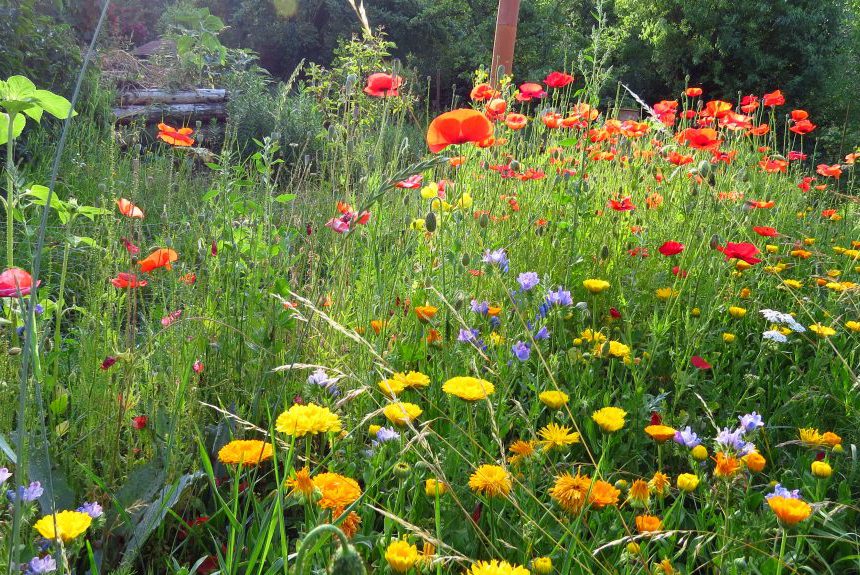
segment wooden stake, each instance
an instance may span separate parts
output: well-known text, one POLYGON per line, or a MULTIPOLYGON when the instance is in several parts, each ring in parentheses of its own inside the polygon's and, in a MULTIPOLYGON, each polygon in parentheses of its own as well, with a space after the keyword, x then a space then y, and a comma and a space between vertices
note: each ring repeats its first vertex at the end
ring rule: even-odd
POLYGON ((520 0, 499 0, 493 52, 490 74, 491 84, 497 87, 499 78, 498 79, 499 68, 502 67, 504 75, 510 74, 512 69, 517 29, 520 0))

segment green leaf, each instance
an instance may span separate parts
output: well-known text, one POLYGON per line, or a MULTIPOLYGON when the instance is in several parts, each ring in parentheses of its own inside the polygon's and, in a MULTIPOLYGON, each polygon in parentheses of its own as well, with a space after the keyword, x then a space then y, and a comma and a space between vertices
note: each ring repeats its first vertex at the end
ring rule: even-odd
MULTIPOLYGON (((0 112, 0 145, 6 144, 8 140, 9 116, 7 114, 0 112)), ((26 123, 26 117, 20 114, 16 114, 13 126, 13 138, 17 138, 22 133, 26 123)))
POLYGON ((78 213, 93 221, 96 216, 107 215, 111 213, 111 211, 106 209, 92 206, 79 206, 77 209, 78 213))
POLYGON ((0 91, 0 98, 7 100, 12 100, 25 101, 29 98, 33 98, 36 94, 36 87, 34 83, 24 76, 16 75, 11 77, 6 81, 4 86, 5 90, 0 91))
MULTIPOLYGON (((30 204, 42 206, 46 205, 49 193, 49 187, 35 184, 31 186, 23 195, 32 199, 30 204)), ((62 224, 67 223, 71 216, 70 209, 67 203, 59 199, 56 194, 52 194, 50 207, 55 210, 62 224)))
POLYGON ((85 245, 89 247, 98 249, 100 247, 94 239, 90 237, 71 236, 70 242, 73 247, 77 247, 81 245, 85 245))
POLYGON ((71 109, 71 103, 65 98, 59 95, 53 93, 47 90, 36 90, 36 101, 44 111, 59 119, 66 119, 71 111, 73 116, 78 114, 71 109))
POLYGON ((292 194, 284 193, 286 194, 281 194, 275 197, 273 201, 280 203, 287 203, 293 201, 297 197, 296 194, 292 194))
POLYGON ((67 410, 69 405, 69 395, 66 393, 60 393, 49 405, 50 410, 54 416, 60 416, 64 414, 67 410))
POLYGON ((218 196, 219 192, 219 190, 215 189, 211 189, 205 193, 202 198, 203 201, 208 201, 213 199, 218 196))
POLYGON ((568 137, 558 142, 559 147, 571 147, 575 145, 578 141, 578 138, 574 137, 568 137))

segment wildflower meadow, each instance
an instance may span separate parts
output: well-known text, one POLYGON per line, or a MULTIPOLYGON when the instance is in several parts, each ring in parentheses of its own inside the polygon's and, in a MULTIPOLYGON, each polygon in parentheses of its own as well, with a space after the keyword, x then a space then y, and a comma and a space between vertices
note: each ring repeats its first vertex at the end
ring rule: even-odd
MULTIPOLYGON (((715 93, 690 77, 682 91, 648 102, 626 85, 612 83, 593 56, 526 78, 479 69, 465 92, 436 109, 427 102, 428 89, 369 27, 351 40, 330 68, 313 68, 289 89, 303 98, 308 134, 275 133, 240 144, 241 121, 183 122, 160 117, 152 126, 107 122, 73 93, 51 92, 18 69, 0 80, 3 208, 0 345, 0 568, 3 573, 340 574, 837 574, 860 573, 860 435, 860 172, 860 142, 846 142, 838 155, 816 144, 817 120, 778 85, 760 85, 748 94, 715 93)), ((279 117, 284 102, 266 100, 257 112, 279 117)))

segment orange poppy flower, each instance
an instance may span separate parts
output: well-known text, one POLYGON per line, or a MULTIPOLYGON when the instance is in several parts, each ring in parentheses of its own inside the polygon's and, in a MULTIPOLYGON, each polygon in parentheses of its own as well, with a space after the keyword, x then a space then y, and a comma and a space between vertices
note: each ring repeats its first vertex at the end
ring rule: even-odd
POLYGON ((754 136, 760 136, 765 135, 769 133, 770 129, 768 124, 761 124, 761 125, 750 128, 747 133, 754 136))
POLYGON ((486 111, 487 115, 491 120, 496 119, 504 115, 507 110, 507 103, 504 99, 496 98, 491 100, 490 100, 486 106, 486 111))
POLYGON ((437 153, 450 145, 470 142, 479 143, 492 138, 494 131, 492 123, 481 112, 471 109, 457 109, 440 115, 433 120, 428 128, 426 138, 429 149, 433 153, 437 153))
POLYGON ((471 91, 470 96, 473 101, 488 101, 498 96, 500 92, 492 88, 490 84, 486 83, 482 83, 475 86, 471 91))
POLYGON ((451 157, 449 160, 449 165, 453 167, 457 167, 465 163, 466 161, 466 157, 464 156, 454 156, 456 157, 451 157))
POLYGON ((701 113, 702 116, 708 117, 721 118, 728 114, 732 109, 732 104, 728 102, 717 100, 713 100, 706 103, 704 110, 701 113))
POLYGON ((789 129, 791 131, 798 134, 803 135, 807 134, 813 131, 817 126, 807 119, 803 119, 795 122, 789 129))
POLYGON ((368 76, 366 85, 363 91, 370 96, 375 97, 384 97, 399 96, 398 90, 404 81, 400 76, 384 73, 373 73, 368 76))
POLYGON ((138 280, 136 275, 127 273, 120 273, 115 277, 110 280, 113 285, 118 288, 123 289, 142 287, 146 286, 148 282, 145 280, 138 280))
POLYGON ((684 143, 695 149, 704 150, 713 150, 719 147, 722 141, 718 137, 717 132, 711 128, 687 128, 676 135, 676 140, 680 143, 684 143))
POLYGON ((555 129, 560 127, 562 122, 562 117, 560 114, 553 112, 548 112, 541 117, 542 121, 546 127, 551 129, 555 129))
POLYGON ((143 219, 144 215, 143 211, 127 199, 121 198, 115 201, 121 214, 127 217, 132 218, 143 219))
POLYGON ((159 131, 157 137, 168 144, 179 147, 188 147, 193 145, 195 141, 194 139, 190 137, 193 132, 192 128, 184 127, 177 130, 171 126, 160 122, 157 126, 159 131))
POLYGON ((787 172, 788 162, 787 160, 779 159, 764 159, 758 162, 758 164, 764 171, 768 173, 787 172))
POLYGON ((685 90, 685 95, 690 98, 701 96, 703 93, 703 89, 700 87, 690 87, 685 90))
POLYGON ((762 99, 763 106, 773 107, 778 106, 785 104, 785 97, 779 89, 775 91, 770 93, 765 94, 762 99))
POLYGON ((842 172, 840 164, 829 165, 825 164, 819 164, 816 168, 816 172, 820 175, 827 177, 832 177, 837 179, 841 176, 842 172))
POLYGON ((165 248, 157 249, 144 259, 138 262, 141 270, 141 272, 147 273, 159 268, 163 267, 168 270, 172 269, 171 263, 178 260, 178 255, 174 250, 165 248))
POLYGON ((512 130, 517 131, 522 129, 526 127, 527 123, 527 119, 525 115, 517 113, 509 113, 505 118, 505 122, 506 126, 512 130))

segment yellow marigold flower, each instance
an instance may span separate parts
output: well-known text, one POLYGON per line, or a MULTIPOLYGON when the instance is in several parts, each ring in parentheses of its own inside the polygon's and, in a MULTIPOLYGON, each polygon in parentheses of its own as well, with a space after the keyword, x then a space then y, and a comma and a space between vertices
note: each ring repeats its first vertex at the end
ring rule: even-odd
POLYGON ((666 301, 671 298, 678 295, 678 291, 670 287, 664 287, 662 288, 658 288, 655 292, 656 297, 661 301, 666 301))
MULTIPOLYGON (((340 528, 348 539, 352 539, 357 532, 361 524, 361 517, 356 512, 352 511, 341 521, 339 526, 340 528)), ((340 509, 338 510, 333 510, 332 515, 335 519, 336 518, 343 514, 344 509, 340 509)))
POLYGON ((539 430, 538 434, 541 439, 539 443, 546 451, 556 448, 564 447, 580 442, 580 434, 576 432, 571 432, 571 428, 559 425, 554 423, 551 423, 539 430))
POLYGON ((505 338, 501 335, 494 331, 490 335, 490 343, 495 346, 499 346, 505 344, 505 338))
POLYGON ((674 428, 664 425, 648 425, 644 430, 647 435, 659 443, 663 443, 673 438, 676 432, 674 428))
POLYGON ((696 307, 693 307, 691 311, 691 315, 694 317, 700 317, 701 313, 701 312, 700 308, 696 307))
POLYGON ((315 487, 308 467, 305 467, 300 470, 296 471, 294 478, 289 479, 285 482, 287 487, 291 488, 290 495, 298 495, 300 494, 306 497, 309 497, 313 494, 315 487))
POLYGON ((601 509, 607 506, 612 506, 617 505, 618 499, 620 494, 620 490, 616 488, 611 484, 605 481, 597 480, 592 485, 588 497, 588 501, 594 508, 601 509))
POLYGON ((587 279, 582 282, 584 288, 593 294, 598 294, 609 289, 611 287, 610 283, 604 280, 596 279, 587 279))
POLYGON ((512 480, 510 474, 503 468, 497 465, 485 464, 478 467, 471 475, 468 484, 471 489, 488 497, 508 496, 512 488, 512 480))
POLYGON ((676 484, 679 490, 689 493, 696 489, 700 481, 699 477, 694 474, 689 473, 685 473, 679 475, 676 481, 676 484))
POLYGON ((731 306, 727 309, 730 316, 737 319, 742 318, 746 315, 747 311, 746 309, 741 307, 735 306, 731 306))
POLYGON ((510 464, 515 465, 517 464, 523 459, 533 454, 534 452, 535 441, 530 441, 516 440, 509 448, 510 452, 514 454, 510 459, 510 464))
POLYGON ((766 247, 766 252, 772 254, 778 253, 779 249, 777 245, 769 244, 768 244, 764 247, 766 247))
POLYGON ((766 467, 766 459, 762 455, 754 451, 742 457, 743 462, 750 471, 754 473, 760 473, 766 467))
POLYGON ((637 555, 641 552, 641 548, 639 544, 635 542, 631 542, 627 544, 626 549, 629 554, 633 555, 637 555))
POLYGON ((599 409, 592 414, 592 419, 604 432, 611 433, 618 431, 624 427, 625 423, 625 417, 628 413, 621 408, 609 406, 599 409))
POLYGON ((823 438, 818 429, 812 428, 801 428, 799 431, 799 437, 801 442, 809 446, 819 446, 823 444, 823 438))
POLYGON ((832 474, 832 470, 831 466, 827 463, 823 461, 813 461, 811 465, 811 474, 817 478, 829 478, 832 474))
POLYGON ((479 561, 473 564, 468 571, 464 572, 464 575, 530 575, 530 571, 524 567, 509 563, 505 561, 492 560, 490 561, 479 561))
POLYGON ((336 433, 341 431, 342 425, 340 418, 325 407, 324 408, 312 403, 305 405, 295 404, 276 418, 276 430, 289 436, 302 437, 306 435, 332 432, 336 433))
POLYGON ((783 263, 779 263, 772 266, 765 266, 764 269, 765 272, 778 275, 784 271, 788 268, 787 264, 783 263))
POLYGON ((691 451, 691 456, 697 461, 705 461, 708 457, 708 452, 705 446, 700 444, 695 447, 691 451))
POLYGON ((406 386, 404 380, 394 377, 381 380, 378 385, 385 395, 389 397, 395 397, 405 390, 406 386))
POLYGON ((751 295, 752 293, 750 288, 744 288, 743 287, 739 293, 739 297, 743 299, 748 299, 751 295))
POLYGON ((437 312, 439 308, 429 305, 422 306, 417 306, 414 308, 414 312, 419 321, 426 323, 433 319, 437 312))
POLYGON ((490 382, 483 379, 467 376, 458 376, 447 380, 443 385, 442 389, 446 393, 460 398, 467 401, 475 401, 484 399, 493 394, 495 390, 494 385, 490 382))
POLYGON ((607 339, 606 335, 599 331, 596 332, 589 328, 582 331, 580 338, 584 341, 588 342, 592 342, 598 344, 605 342, 607 339))
POLYGON ((404 374, 399 372, 394 374, 393 377, 401 381, 406 388, 424 388, 429 386, 430 382, 430 378, 426 375, 420 372, 414 371, 410 371, 404 374))
POLYGON ((436 549, 434 545, 430 543, 425 541, 422 546, 422 550, 421 552, 419 561, 425 565, 429 567, 432 563, 434 557, 436 553, 436 549))
POLYGON ((810 331, 815 333, 822 338, 826 338, 835 335, 836 331, 832 328, 824 325, 820 323, 816 323, 809 326, 810 331))
POLYGON ((345 508, 352 504, 361 496, 362 492, 361 488, 357 482, 351 478, 336 473, 328 472, 318 474, 312 480, 315 488, 320 490, 322 496, 318 502, 319 507, 326 509, 332 509, 345 508))
POLYGON ((845 250, 841 253, 851 259, 860 259, 860 250, 854 249, 850 249, 852 250, 845 250))
POLYGON ((371 437, 375 437, 382 427, 382 426, 374 424, 372 424, 368 426, 368 433, 371 437))
POLYGON ((662 523, 661 519, 655 516, 644 514, 646 515, 640 515, 635 517, 635 522, 637 529, 640 533, 656 532, 660 531, 662 527, 662 523))
POLYGON ((422 188, 420 192, 421 197, 425 199, 433 199, 437 197, 439 189, 438 184, 434 183, 430 183, 422 188))
POLYGON ((559 409, 569 401, 569 397, 565 392, 555 390, 541 392, 539 395, 539 399, 543 404, 552 409, 559 409))
POLYGON ((844 283, 836 282, 826 282, 824 287, 833 291, 841 293, 848 289, 844 284, 849 282, 842 282, 844 283))
POLYGON ((792 526, 805 520, 811 515, 812 509, 810 505, 799 499, 774 496, 767 499, 767 503, 780 522, 788 526, 792 526))
POLYGON ((803 287, 803 283, 795 279, 785 279, 787 280, 783 280, 783 285, 793 289, 799 289, 803 287))
POLYGON ((55 514, 44 516, 36 522, 33 526, 41 536, 50 541, 60 540, 64 543, 68 543, 83 534, 90 526, 92 522, 92 517, 86 513, 75 511, 62 511, 55 514))
POLYGON ((549 490, 549 494, 553 500, 557 502, 564 510, 571 514, 576 514, 581 511, 585 504, 587 499, 587 494, 591 486, 591 479, 587 476, 583 476, 578 474, 574 476, 569 473, 557 476, 553 487, 549 490))
POLYGON ((811 252, 806 250, 800 249, 795 249, 790 251, 790 256, 797 257, 801 259, 808 259, 812 254, 811 252))
POLYGON ((657 471, 648 483, 649 489, 659 497, 665 497, 671 484, 669 476, 659 471, 657 471))
POLYGON ((445 483, 434 478, 428 478, 425 482, 425 493, 428 497, 432 497, 441 496, 447 492, 448 488, 445 483))
POLYGON ((734 265, 739 275, 734 277, 740 277, 740 272, 744 271, 752 267, 752 264, 747 263, 746 261, 740 260, 736 260, 734 265))
POLYGON ((726 343, 733 343, 736 339, 736 335, 731 333, 725 332, 722 335, 722 340, 726 343))
POLYGON ((835 269, 831 269, 826 272, 827 276, 831 278, 837 278, 842 274, 841 270, 835 269))
POLYGON ((811 246, 815 244, 816 238, 806 237, 808 238, 804 238, 803 243, 808 246, 811 246))
POLYGON ((533 559, 531 564, 533 572, 537 575, 549 575, 552 571, 553 566, 552 561, 550 557, 540 557, 533 559))
POLYGON ((717 452, 714 458, 715 466, 714 475, 717 477, 731 478, 737 473, 740 468, 740 462, 735 456, 727 456, 722 452, 717 452))
POLYGON ((393 424, 400 426, 404 426, 418 418, 424 412, 421 408, 414 404, 406 402, 394 402, 383 408, 383 413, 388 420, 393 424))
POLYGON ((628 494, 627 503, 633 507, 638 508, 647 508, 650 504, 650 496, 651 492, 648 483, 641 479, 637 479, 632 483, 628 494))
POLYGON ((612 340, 608 342, 608 352, 610 356, 624 359, 629 358, 631 352, 630 347, 618 341, 612 340))
POLYGON ((395 540, 390 543, 387 548, 385 554, 385 559, 392 570, 397 573, 405 573, 411 569, 419 560, 419 554, 416 546, 401 540, 395 540))
POLYGON ((272 458, 273 454, 273 446, 269 443, 258 440, 233 440, 225 445, 219 450, 218 455, 219 461, 225 464, 240 464, 244 466, 253 466, 272 458))

